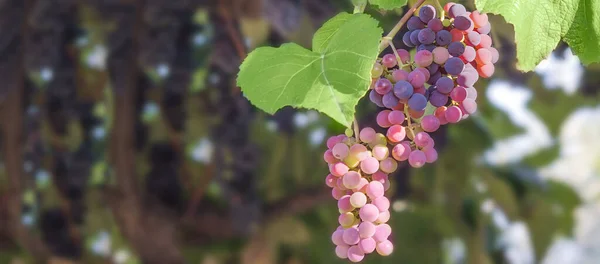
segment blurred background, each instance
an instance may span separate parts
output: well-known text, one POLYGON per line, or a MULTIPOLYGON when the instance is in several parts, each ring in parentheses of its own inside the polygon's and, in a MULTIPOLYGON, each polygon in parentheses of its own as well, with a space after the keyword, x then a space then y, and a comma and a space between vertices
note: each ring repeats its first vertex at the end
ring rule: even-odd
MULTIPOLYGON (((336 258, 330 236, 337 226, 337 206, 324 182, 328 169, 322 158, 327 136, 342 133, 344 128, 318 112, 284 108, 271 117, 250 105, 234 84, 240 62, 254 47, 294 41, 308 48, 315 29, 339 12, 353 10, 348 0, 5 0, 0 1, 0 108, 1 131, 0 192, 0 264, 56 263, 259 264, 347 263, 336 258)), ((569 47, 562 43, 531 73, 516 71, 514 30, 502 17, 491 15, 493 44, 501 53, 494 77, 477 82, 479 110, 472 118, 434 133, 440 160, 421 169, 410 169, 403 163, 393 177, 389 195, 393 200, 391 221, 395 251, 389 258, 370 254, 363 263, 470 263, 555 264, 600 263, 600 64, 583 67, 569 47)), ((376 108, 365 98, 356 109, 361 126, 374 126, 376 108)), ((384 14, 369 7, 366 12, 379 19, 387 32, 408 8, 384 14)), ((457 1, 474 10, 472 1, 457 1)))

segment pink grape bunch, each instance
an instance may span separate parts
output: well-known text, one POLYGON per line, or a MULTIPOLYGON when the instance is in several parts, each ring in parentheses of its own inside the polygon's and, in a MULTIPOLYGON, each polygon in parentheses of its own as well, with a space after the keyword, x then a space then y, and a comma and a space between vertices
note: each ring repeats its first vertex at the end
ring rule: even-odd
POLYGON ((438 18, 436 9, 430 5, 425 5, 420 8, 418 16, 412 16, 407 22, 408 31, 402 37, 404 44, 409 47, 416 47, 414 59, 406 49, 397 49, 392 53, 384 55, 374 66, 371 73, 373 80, 369 97, 374 104, 385 109, 379 112, 376 119, 378 126, 387 129, 386 137, 393 147, 391 153, 393 158, 398 162, 407 160, 410 166, 417 168, 436 161, 438 157, 433 140, 428 133, 434 132, 442 125, 458 122, 467 118, 477 110, 477 91, 474 86, 480 77, 488 78, 494 73, 494 66, 499 56, 498 51, 492 47, 492 40, 489 35, 491 27, 486 14, 482 14, 477 11, 467 12, 462 4, 449 3, 444 6, 444 11, 438 18), (428 104, 432 106, 426 114, 428 104))
POLYGON ((383 195, 390 187, 388 175, 397 169, 398 163, 391 155, 386 136, 380 133, 376 133, 374 129, 367 127, 362 129, 357 137, 353 137, 351 130, 344 134, 330 137, 326 143, 328 148, 324 154, 324 159, 328 164, 330 173, 326 178, 326 185, 332 188, 332 196, 338 201, 339 215, 339 226, 333 233, 331 237, 332 241, 336 247, 335 252, 339 258, 348 259, 353 262, 361 262, 366 255, 375 251, 382 256, 389 256, 393 250, 393 245, 390 240, 391 228, 387 223, 390 218, 390 200, 383 195))

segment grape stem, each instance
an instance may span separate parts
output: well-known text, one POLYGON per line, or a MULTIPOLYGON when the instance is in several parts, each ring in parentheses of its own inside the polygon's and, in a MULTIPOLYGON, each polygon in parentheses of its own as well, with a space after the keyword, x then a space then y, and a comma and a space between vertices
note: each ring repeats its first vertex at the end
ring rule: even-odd
POLYGON ((410 123, 412 122, 411 119, 408 109, 408 105, 406 103, 404 106, 404 110, 405 116, 407 119, 408 124, 407 127, 409 130, 409 132, 413 139, 415 138, 415 136, 412 124, 410 123))
POLYGON ((385 39, 390 43, 388 44, 392 47, 393 53, 394 53, 397 60, 398 64, 400 68, 400 69, 404 67, 406 65, 402 62, 401 58, 398 53, 396 48, 393 43, 392 39, 388 39, 387 37, 383 38, 385 39))
POLYGON ((359 126, 356 118, 355 116, 353 123, 353 127, 355 136, 357 143, 360 143, 359 134, 359 126))
POLYGON ((418 0, 416 4, 411 7, 404 15, 396 25, 390 31, 383 39, 380 44, 379 49, 380 54, 383 50, 389 46, 389 42, 385 40, 389 39, 392 40, 416 10, 418 8, 426 1, 424 0, 418 0))
POLYGON ((437 9, 439 9, 440 15, 440 20, 442 20, 443 22, 445 15, 445 11, 441 4, 440 4, 439 0, 435 0, 435 4, 437 9))

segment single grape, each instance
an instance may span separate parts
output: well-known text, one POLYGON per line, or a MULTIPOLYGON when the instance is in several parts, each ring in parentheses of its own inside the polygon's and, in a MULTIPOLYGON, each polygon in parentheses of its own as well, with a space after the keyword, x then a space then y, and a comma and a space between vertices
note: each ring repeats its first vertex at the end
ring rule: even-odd
POLYGON ((465 7, 461 4, 455 4, 451 6, 448 11, 448 15, 452 18, 455 18, 459 16, 463 15, 467 12, 465 7))
POLYGON ((448 59, 446 63, 444 64, 444 68, 447 73, 455 76, 461 73, 466 65, 464 63, 461 59, 454 57, 448 59))
POLYGON ((478 94, 477 91, 474 87, 470 87, 466 88, 467 92, 467 98, 470 99, 474 100, 476 99, 478 94))
POLYGON ((434 31, 429 28, 425 28, 420 30, 418 36, 419 42, 421 42, 423 44, 431 44, 435 41, 436 35, 436 34, 434 31))
MULTIPOLYGON (((427 67, 425 68, 427 69, 429 73, 429 77, 432 75, 433 74, 439 71, 440 67, 438 64, 433 63, 427 67)), ((431 78, 429 78, 427 78, 429 79, 431 78)))
POLYGON ((464 16, 460 15, 454 18, 454 23, 453 23, 455 28, 460 30, 465 31, 469 29, 472 25, 473 24, 469 17, 464 16))
POLYGON ((419 11, 419 16, 420 20, 424 23, 428 23, 431 20, 436 16, 436 9, 431 5, 425 5, 421 7, 419 11))
POLYGON ((332 153, 337 159, 342 160, 347 157, 347 156, 349 152, 349 148, 346 144, 342 143, 337 143, 332 149, 332 153))
POLYGON ((449 94, 454 87, 454 82, 451 78, 444 76, 445 77, 440 77, 437 81, 435 85, 438 92, 445 94, 449 94))
POLYGON ((398 81, 394 86, 393 91, 394 95, 402 101, 403 100, 409 100, 407 99, 411 97, 414 92, 414 88, 413 87, 409 82, 405 81, 398 81))
POLYGON ((350 204, 355 208, 359 208, 363 207, 366 203, 367 202, 367 198, 365 194, 361 192, 354 192, 350 197, 350 204))
POLYGON ((434 115, 427 115, 423 117, 421 121, 421 126, 424 131, 429 132, 433 132, 440 128, 440 122, 438 118, 434 115))
POLYGON ((392 75, 395 82, 402 81, 406 81, 408 78, 408 72, 405 71, 400 69, 401 70, 396 70, 392 72, 392 75))
POLYGON ((381 224, 377 226, 375 234, 373 236, 374 240, 378 242, 382 242, 387 240, 391 234, 392 230, 390 226, 387 224, 381 224))
POLYGON ((385 210, 387 211, 380 212, 378 219, 377 218, 376 223, 383 224, 388 222, 390 218, 390 214, 389 210, 385 210))
POLYGON ((382 95, 381 95, 374 90, 371 90, 369 93, 369 98, 371 102, 372 102, 379 107, 384 107, 382 100, 382 95))
POLYGON ((430 79, 426 82, 431 85, 434 84, 435 84, 435 81, 436 83, 438 79, 442 77, 442 75, 440 71, 437 72, 431 75, 430 79))
POLYGON ((409 73, 408 78, 409 83, 414 87, 418 87, 423 86, 426 80, 426 77, 424 73, 419 71, 413 71, 409 73))
POLYGON ((348 189, 352 189, 357 187, 362 177, 361 176, 358 172, 354 171, 349 171, 342 177, 343 185, 348 189))
POLYGON ((440 124, 443 125, 447 124, 448 122, 445 117, 445 113, 447 109, 447 107, 446 106, 442 106, 435 109, 437 110, 434 111, 434 115, 440 120, 440 124))
POLYGON ((472 114, 476 112, 477 108, 477 104, 475 100, 473 99, 467 98, 463 100, 461 105, 462 105, 463 108, 465 113, 468 114, 472 114))
POLYGON ((438 159, 438 155, 437 151, 433 148, 430 148, 424 151, 426 158, 426 162, 429 163, 433 163, 438 159))
MULTIPOLYGON (((350 147, 349 156, 361 161, 370 156, 371 156, 370 150, 369 152, 366 147, 360 144, 355 144, 350 147)), ((368 143, 374 141, 375 135, 371 136, 369 135, 365 135, 360 139, 364 141, 362 142, 368 143), (372 138, 369 142, 363 140, 362 138, 372 138)), ((363 129, 364 130, 368 128, 363 129)), ((361 133, 363 133, 362 130, 361 133)))
POLYGON ((422 51, 418 51, 415 55, 415 62, 417 66, 422 67, 426 67, 430 65, 433 61, 433 56, 431 52, 427 50, 420 50, 422 51))
MULTIPOLYGON (((429 79, 430 75, 430 73, 428 69, 427 68, 419 67, 415 69, 414 70, 414 71, 418 71, 422 73, 422 74, 425 78, 425 82, 426 81, 429 79)), ((424 51, 427 52, 429 51, 424 51)))
POLYGON ((452 41, 452 35, 449 31, 445 30, 440 30, 440 31, 436 33, 436 41, 437 45, 441 46, 445 46, 451 43, 452 41))
MULTIPOLYGON (((375 135, 376 133, 374 129, 370 127, 366 127, 362 129, 361 129, 359 133, 359 139, 364 142, 366 143, 370 143, 371 142, 375 139, 375 135)), ((360 145, 353 145, 353 147, 356 146, 362 146, 360 145)))
POLYGON ((345 191, 349 189, 344 186, 342 178, 338 178, 337 180, 336 178, 336 185, 335 187, 339 189, 345 191))
MULTIPOLYGON (((475 60, 476 55, 476 51, 473 47, 469 46, 466 46, 464 51, 462 55, 459 57, 464 60, 463 61, 467 62, 471 62, 475 60)), ((391 84, 390 85, 391 87, 391 84)))
POLYGON ((453 42, 448 45, 448 53, 454 57, 458 57, 462 55, 465 50, 465 46, 463 43, 459 42, 453 42))
POLYGON ((378 63, 375 63, 371 71, 371 77, 373 78, 377 78, 381 76, 384 70, 382 65, 378 63))
POLYGON ((395 67, 397 64, 397 60, 394 54, 387 54, 382 57, 382 63, 384 67, 391 68, 395 67))
POLYGON ((482 39, 480 33, 473 31, 467 32, 466 39, 471 46, 476 46, 480 44, 482 39))
POLYGON ((410 39, 412 43, 416 46, 420 45, 421 44, 418 38, 419 33, 420 31, 420 29, 416 29, 411 32, 410 39))
POLYGON ((368 238, 361 239, 361 240, 358 245, 362 251, 366 254, 368 254, 374 252, 376 248, 376 242, 372 237, 368 237, 368 238))
POLYGON ((421 21, 419 17, 413 16, 406 22, 408 30, 412 30, 421 29, 425 28, 425 24, 421 21))
POLYGON ((392 88, 392 84, 389 80, 385 78, 380 78, 375 84, 374 90, 379 94, 382 95, 384 95, 390 92, 392 88))
POLYGON ((381 161, 387 158, 389 154, 389 150, 387 146, 381 145, 375 145, 372 150, 373 157, 380 161, 381 161))
POLYGON ((476 11, 471 12, 470 17, 471 19, 474 23, 476 28, 480 28, 488 24, 488 15, 484 13, 479 13, 479 11, 475 10, 476 11))
POLYGON ((366 157, 360 164, 361 169, 364 173, 368 174, 372 174, 376 172, 379 168, 379 161, 373 157, 366 157))
POLYGON ((469 67, 473 67, 469 64, 465 64, 465 68, 458 76, 456 82, 460 85, 465 87, 469 87, 474 85, 477 81, 479 78, 479 76, 476 70, 467 67, 467 65, 469 65, 469 67))
POLYGON ((357 227, 353 227, 345 229, 344 229, 342 238, 345 243, 349 245, 356 245, 360 241, 360 237, 359 232, 357 227))
POLYGON ((350 247, 347 252, 348 256, 348 260, 355 263, 362 261, 364 258, 365 254, 359 246, 355 245, 350 247))
POLYGON ((451 106, 447 108, 444 115, 445 115, 446 120, 450 123, 456 123, 461 120, 462 116, 462 113, 459 107, 457 106, 451 106))
POLYGON ((395 172, 398 166, 397 162, 394 159, 387 157, 385 159, 381 160, 380 165, 380 170, 386 173, 390 173, 395 172))
POLYGON ((355 192, 359 192, 366 193, 366 186, 368 185, 369 181, 364 178, 362 178, 360 183, 357 187, 352 190, 355 192))
POLYGON ((410 165, 415 168, 419 168, 423 166, 426 162, 426 157, 424 153, 420 150, 415 150, 411 152, 408 159, 410 165))
POLYGON ((326 143, 327 147, 327 148, 331 149, 336 144, 342 142, 343 139, 337 136, 333 136, 329 138, 328 139, 326 143))
POLYGON ((354 208, 351 204, 350 201, 350 195, 343 195, 338 201, 338 206, 340 213, 352 212, 351 211, 355 209, 354 208))
POLYGON ((330 164, 330 170, 331 174, 337 177, 341 177, 346 173, 347 173, 349 168, 348 167, 347 165, 341 162, 336 162, 338 163, 330 164))
POLYGON ((448 100, 448 95, 440 93, 438 90, 433 90, 435 91, 431 92, 429 99, 431 105, 437 107, 443 106, 447 104, 448 100))
POLYGON ((427 27, 434 31, 434 32, 438 32, 443 29, 444 25, 443 27, 442 21, 438 18, 433 18, 427 23, 427 27))
POLYGON ((476 31, 480 33, 481 34, 489 34, 491 30, 491 25, 492 24, 488 23, 487 24, 481 27, 476 29, 476 31))
POLYGON ((388 120, 391 124, 396 125, 400 125, 404 122, 405 118, 405 116, 403 112, 398 110, 393 110, 395 111, 391 111, 388 115, 388 120))
POLYGON ((445 4, 443 8, 443 10, 446 12, 444 13, 449 13, 450 8, 456 3, 453 2, 449 2, 445 4))
POLYGON ((346 259, 348 255, 348 253, 349 247, 346 245, 338 245, 337 247, 336 245, 335 252, 337 257, 342 259, 346 259))
POLYGON ((408 63, 410 60, 410 55, 409 51, 408 51, 404 49, 397 49, 396 52, 397 52, 399 57, 400 57, 402 63, 408 63))
POLYGON ((406 136, 406 132, 404 127, 400 125, 393 125, 388 128, 386 135, 389 141, 392 142, 398 142, 402 141, 405 137, 406 136))
POLYGON ((374 181, 378 181, 382 183, 382 184, 387 181, 388 181, 388 175, 380 171, 378 171, 372 175, 372 180, 374 181))
POLYGON ((416 119, 420 118, 424 115, 425 111, 426 110, 418 111, 411 109, 409 109, 409 114, 412 118, 416 119))
POLYGON ((337 200, 339 200, 344 194, 345 196, 345 191, 342 190, 338 188, 332 188, 332 197, 337 200))
POLYGON ((464 40, 464 36, 463 31, 461 31, 455 28, 454 28, 450 30, 450 33, 452 38, 452 42, 462 42, 464 40))
MULTIPOLYGON (((342 245, 346 245, 342 238, 343 236, 343 229, 338 229, 332 233, 331 239, 333 243, 334 244, 338 246, 342 245)), ((373 228, 373 235, 375 232, 375 228, 373 228)))
POLYGON ((426 108, 427 100, 424 95, 418 94, 413 94, 413 96, 409 99, 408 104, 410 108, 417 111, 421 111, 425 109, 426 108))
POLYGON ((327 177, 326 175, 325 181, 327 186, 333 188, 337 178, 334 176, 330 174, 329 173, 327 177))
POLYGON ((433 62, 435 62, 437 64, 441 65, 445 63, 449 57, 449 53, 447 49, 444 47, 436 47, 433 51, 432 53, 433 57, 433 62))
POLYGON ((383 212, 388 210, 390 206, 390 202, 389 199, 384 196, 382 196, 375 199, 374 199, 372 203, 378 208, 380 212, 383 212))
POLYGON ((477 48, 490 48, 492 44, 492 40, 490 36, 489 35, 481 34, 480 35, 480 42, 477 46, 477 48))
POLYGON ((405 33, 402 38, 403 43, 408 47, 413 47, 416 45, 414 44, 413 44, 410 37, 411 37, 412 31, 409 31, 405 33))
POLYGON ((416 134, 414 140, 415 145, 419 147, 423 147, 427 146, 428 143, 431 138, 426 132, 420 132, 416 134))
POLYGON ((384 195, 384 188, 382 183, 377 181, 371 181, 367 187, 366 189, 366 193, 369 198, 374 199, 375 199, 384 195))
POLYGON ((358 227, 360 238, 364 238, 363 239, 372 237, 375 233, 376 229, 376 225, 375 225, 371 222, 362 222, 358 227))
POLYGON ((488 78, 492 76, 495 70, 495 68, 493 64, 487 64, 483 65, 478 65, 477 70, 480 76, 484 78, 488 78))
POLYGON ((384 240, 386 241, 381 242, 376 245, 376 249, 379 255, 380 254, 382 256, 390 256, 393 251, 393 243, 388 240, 384 240))
POLYGON ((332 164, 337 162, 340 161, 336 159, 333 155, 332 151, 330 150, 326 150, 324 153, 324 157, 323 157, 326 163, 332 164))
POLYGON ((492 63, 496 64, 499 59, 499 54, 497 49, 492 47, 491 46, 488 50, 491 52, 492 56, 492 63))
POLYGON ((467 91, 464 87, 460 86, 458 86, 454 88, 450 94, 451 99, 457 102, 461 102, 465 99, 467 95, 467 91))
POLYGON ((476 62, 479 64, 491 64, 492 62, 492 52, 489 50, 485 48, 481 48, 476 51, 476 62))
POLYGON ((411 152, 410 142, 406 141, 402 141, 401 143, 395 146, 392 150, 392 157, 398 161, 402 161, 407 160, 411 152))
MULTIPOLYGON (((374 205, 370 204, 365 204, 359 211, 359 215, 362 220, 368 222, 373 222, 377 220, 379 213, 379 212, 378 208, 374 205)), ((381 186, 382 188, 382 192, 383 190, 383 186, 381 186)), ((367 185, 367 189, 368 191, 368 187, 367 185)))
POLYGON ((398 104, 399 100, 394 94, 393 92, 388 92, 387 94, 383 95, 382 99, 383 105, 387 108, 392 108, 398 104))
POLYGON ((343 227, 346 228, 352 226, 355 220, 355 218, 354 214, 350 212, 340 214, 338 220, 339 224, 343 227))

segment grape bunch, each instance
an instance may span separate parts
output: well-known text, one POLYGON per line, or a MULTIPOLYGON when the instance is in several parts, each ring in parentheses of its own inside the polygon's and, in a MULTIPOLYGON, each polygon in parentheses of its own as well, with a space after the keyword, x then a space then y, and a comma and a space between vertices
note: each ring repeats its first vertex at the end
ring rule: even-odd
POLYGON ((390 201, 384 194, 390 187, 388 175, 397 169, 399 163, 391 157, 386 136, 377 132, 372 128, 367 127, 362 129, 357 137, 353 137, 350 130, 345 134, 333 136, 327 140, 327 149, 324 154, 324 159, 329 165, 330 174, 326 178, 326 184, 332 188, 332 196, 337 200, 340 214, 338 219, 340 226, 332 233, 332 241, 336 246, 335 252, 338 257, 343 259, 347 258, 353 262, 360 262, 366 254, 376 251, 383 256, 391 255, 393 249, 393 245, 389 238, 391 234, 391 228, 387 223, 390 217, 390 201))
POLYGON ((386 135, 392 146, 392 157, 398 161, 407 161, 411 166, 417 168, 436 161, 438 156, 434 146, 434 142, 428 133, 436 131, 442 125, 458 122, 467 118, 477 110, 477 91, 474 86, 480 77, 488 78, 494 73, 494 64, 498 59, 498 51, 492 47, 492 40, 489 34, 491 27, 486 14, 482 14, 477 11, 467 12, 462 4, 447 3, 440 17, 436 17, 437 10, 432 5, 425 5, 420 8, 418 16, 412 16, 407 22, 408 31, 404 34, 402 40, 407 47, 417 47, 413 59, 410 52, 404 49, 398 49, 389 54, 385 54, 374 66, 371 73, 373 80, 369 97, 374 104, 385 109, 379 112, 376 121, 379 126, 387 129, 386 135))

